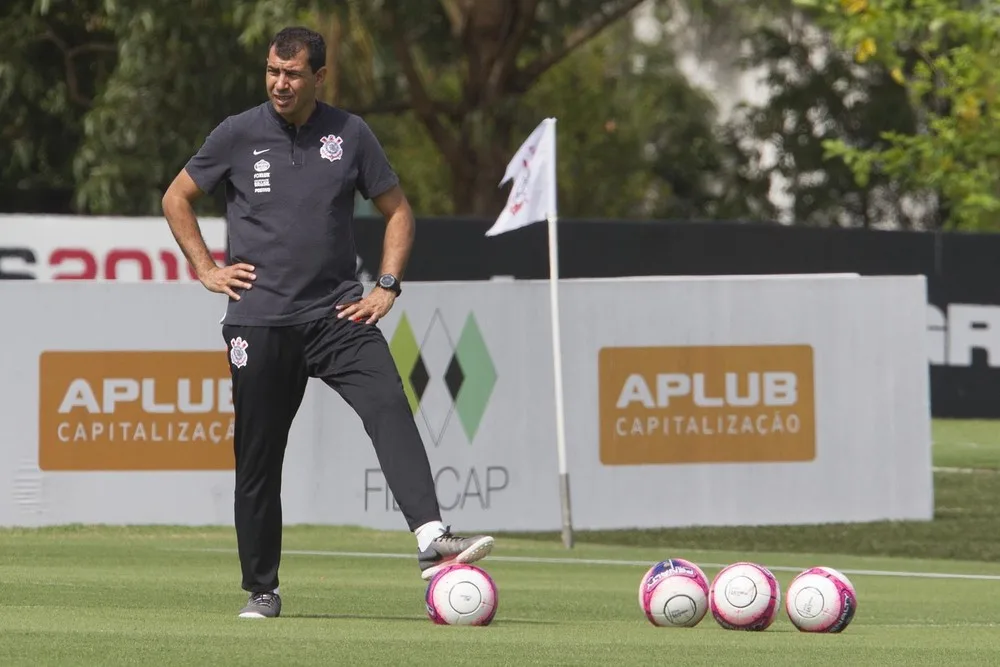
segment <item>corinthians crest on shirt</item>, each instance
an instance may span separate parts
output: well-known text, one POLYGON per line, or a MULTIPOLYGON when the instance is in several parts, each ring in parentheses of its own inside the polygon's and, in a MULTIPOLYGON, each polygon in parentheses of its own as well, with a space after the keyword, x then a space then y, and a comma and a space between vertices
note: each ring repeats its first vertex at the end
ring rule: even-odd
POLYGON ((246 350, 248 346, 248 342, 239 337, 235 338, 231 339, 230 343, 231 347, 230 352, 230 359, 233 365, 238 368, 246 366, 248 358, 246 350))
POLYGON ((343 153, 342 144, 342 138, 336 135, 331 134, 321 138, 320 156, 332 162, 341 159, 343 153))

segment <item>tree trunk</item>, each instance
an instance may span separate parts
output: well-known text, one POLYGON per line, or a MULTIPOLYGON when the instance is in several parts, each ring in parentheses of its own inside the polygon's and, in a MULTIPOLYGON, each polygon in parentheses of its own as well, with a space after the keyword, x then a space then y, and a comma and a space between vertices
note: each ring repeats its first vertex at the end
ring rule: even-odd
POLYGON ((429 87, 415 49, 416 32, 407 30, 398 3, 384 3, 378 11, 381 31, 390 36, 399 76, 405 81, 408 98, 407 105, 424 126, 448 165, 451 173, 453 214, 492 217, 501 213, 510 186, 500 189, 499 182, 517 144, 512 145, 513 119, 518 98, 546 72, 569 54, 640 4, 642 0, 617 0, 598 3, 582 13, 577 24, 568 28, 564 36, 555 34, 551 43, 520 67, 519 56, 533 26, 541 0, 440 0, 450 24, 452 36, 462 45, 461 101, 435 99, 434 85, 429 87))
POLYGON ((458 135, 458 149, 453 160, 448 161, 452 177, 453 211, 455 215, 495 217, 501 212, 509 192, 510 183, 500 187, 500 182, 515 148, 511 146, 513 124, 505 114, 494 111, 495 116, 484 122, 485 114, 472 113, 467 116, 458 135))
POLYGON ((475 164, 475 158, 458 165, 451 165, 452 177, 453 210, 455 215, 494 218, 502 211, 510 185, 499 186, 506 164, 492 165, 475 164))
POLYGON ((321 100, 331 105, 336 105, 339 97, 340 81, 341 74, 339 64, 339 54, 341 41, 342 27, 340 20, 336 12, 331 12, 327 18, 324 38, 327 46, 325 65, 327 69, 327 77, 321 93, 321 100))

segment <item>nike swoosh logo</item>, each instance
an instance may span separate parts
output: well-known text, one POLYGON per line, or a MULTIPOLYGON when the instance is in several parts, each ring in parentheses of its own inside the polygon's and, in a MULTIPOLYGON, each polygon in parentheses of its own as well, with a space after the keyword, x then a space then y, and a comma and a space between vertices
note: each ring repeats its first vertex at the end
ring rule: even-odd
POLYGON ((268 151, 271 149, 255 150, 257 149, 253 150, 253 153, 255 156, 268 151))

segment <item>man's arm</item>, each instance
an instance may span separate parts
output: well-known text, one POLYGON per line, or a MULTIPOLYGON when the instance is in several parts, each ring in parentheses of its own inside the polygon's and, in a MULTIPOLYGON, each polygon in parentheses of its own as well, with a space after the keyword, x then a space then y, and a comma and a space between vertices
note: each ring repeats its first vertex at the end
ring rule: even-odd
POLYGON ((415 232, 415 224, 413 214, 403 190, 382 146, 366 122, 358 121, 358 174, 356 186, 361 195, 372 202, 385 218, 386 224, 380 274, 388 273, 401 280, 409 258, 415 232))
MULTIPOLYGON (((412 210, 400 186, 396 185, 371 200, 387 220, 384 238, 380 273, 389 273, 401 280, 409 259, 415 235, 415 222, 412 210)), ((396 297, 395 292, 377 286, 363 299, 354 303, 337 305, 338 318, 348 318, 352 321, 373 324, 386 315, 392 307, 396 297)))
POLYGON ((162 199, 163 212, 173 235, 183 253, 201 279, 217 266, 203 237, 193 207, 194 202, 203 195, 188 173, 182 168, 166 191, 162 199))
POLYGON ((407 266, 415 236, 415 219, 411 208, 401 187, 397 185, 372 200, 374 204, 386 219, 380 274, 388 273, 401 280, 407 266))
MULTIPOLYGON (((368 125, 360 120, 358 138, 358 176, 356 186, 361 195, 371 200, 386 220, 380 274, 391 274, 401 281, 409 259, 415 234, 415 223, 412 210, 382 147, 368 125)), ((367 296, 358 302, 337 305, 338 317, 374 324, 390 310, 396 297, 396 291, 376 286, 367 296)))
POLYGON ((224 293, 234 300, 241 298, 232 288, 250 289, 255 278, 253 266, 241 263, 225 267, 219 267, 213 259, 201 232, 192 204, 203 194, 185 169, 182 169, 168 188, 162 199, 163 212, 174 237, 184 255, 194 268, 199 279, 206 288, 213 292, 224 293))

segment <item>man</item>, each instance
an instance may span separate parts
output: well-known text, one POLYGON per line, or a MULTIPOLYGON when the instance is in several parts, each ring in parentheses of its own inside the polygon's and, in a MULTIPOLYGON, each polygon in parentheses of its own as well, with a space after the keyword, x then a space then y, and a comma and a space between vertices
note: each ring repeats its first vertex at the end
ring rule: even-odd
POLYGON ((303 28, 285 28, 271 40, 266 64, 267 102, 222 121, 172 182, 162 200, 164 215, 177 242, 206 289, 229 296, 222 332, 229 349, 235 416, 235 519, 243 589, 251 593, 241 617, 270 618, 279 616, 281 607, 278 577, 282 528, 280 489, 283 458, 289 430, 309 377, 317 377, 336 390, 359 415, 370 437, 388 485, 416 539, 421 576, 427 580, 449 562, 474 562, 488 555, 494 543, 491 536, 460 537, 443 526, 428 459, 385 338, 376 324, 393 307, 413 242, 415 222, 409 204, 377 138, 361 118, 317 101, 316 94, 325 77, 325 43, 319 34, 303 28), (357 279, 352 225, 356 190, 372 201, 386 219, 381 275, 367 297, 357 279), (225 183, 231 260, 228 266, 215 265, 204 242, 193 209, 193 201, 225 183))

